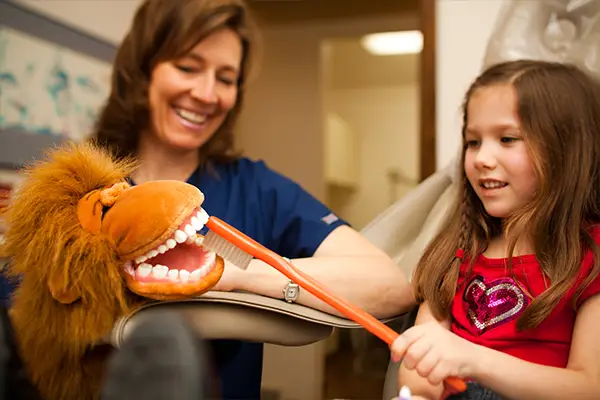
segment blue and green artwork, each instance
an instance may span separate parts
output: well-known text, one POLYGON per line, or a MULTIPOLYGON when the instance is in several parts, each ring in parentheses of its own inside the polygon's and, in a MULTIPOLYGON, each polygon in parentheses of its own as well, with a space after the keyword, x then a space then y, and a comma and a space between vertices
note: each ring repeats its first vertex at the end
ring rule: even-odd
POLYGON ((86 55, 7 27, 0 27, 0 131, 18 131, 30 134, 51 135, 68 140, 80 140, 90 134, 98 112, 108 95, 110 74, 110 64, 86 55))

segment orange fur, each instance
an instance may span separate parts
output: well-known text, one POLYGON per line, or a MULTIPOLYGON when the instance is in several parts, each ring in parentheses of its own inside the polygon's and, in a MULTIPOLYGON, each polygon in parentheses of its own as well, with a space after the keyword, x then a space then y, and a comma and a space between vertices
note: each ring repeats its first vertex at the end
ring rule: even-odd
POLYGON ((13 196, 5 216, 8 228, 5 235, 4 252, 12 257, 7 271, 9 276, 22 278, 12 300, 11 318, 20 352, 32 380, 47 400, 97 399, 105 360, 111 350, 101 344, 118 318, 151 298, 177 298, 201 294, 217 283, 223 271, 223 263, 219 256, 216 268, 199 283, 178 285, 160 284, 145 285, 134 280, 124 272, 123 264, 163 243, 203 200, 203 195, 193 186, 180 182, 163 181, 128 188, 124 181, 135 165, 130 161, 116 161, 92 144, 70 144, 51 151, 46 160, 33 165, 24 172, 26 179, 13 196))

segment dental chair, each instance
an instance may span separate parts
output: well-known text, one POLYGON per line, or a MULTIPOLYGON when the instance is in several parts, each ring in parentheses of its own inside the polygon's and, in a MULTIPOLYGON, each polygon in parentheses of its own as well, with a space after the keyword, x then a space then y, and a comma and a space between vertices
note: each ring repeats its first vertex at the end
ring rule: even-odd
MULTIPOLYGON (((122 319, 115 325, 109 341, 118 349, 136 324, 155 313, 167 309, 183 312, 197 333, 205 339, 235 339, 287 346, 301 346, 314 343, 330 336, 335 328, 352 329, 359 335, 373 336, 355 322, 300 305, 249 293, 233 292, 215 292, 211 291, 197 298, 180 301, 154 302, 122 319)), ((452 164, 446 168, 435 173, 373 220, 361 233, 393 258, 410 280, 413 269, 426 245, 437 232, 444 221, 454 195, 453 177, 456 165, 452 164)), ((410 313, 381 320, 399 332, 413 323, 416 310, 410 313)), ((389 400, 398 393, 395 379, 387 379, 384 398, 389 400)), ((388 376, 396 376, 397 365, 389 363, 388 376)))

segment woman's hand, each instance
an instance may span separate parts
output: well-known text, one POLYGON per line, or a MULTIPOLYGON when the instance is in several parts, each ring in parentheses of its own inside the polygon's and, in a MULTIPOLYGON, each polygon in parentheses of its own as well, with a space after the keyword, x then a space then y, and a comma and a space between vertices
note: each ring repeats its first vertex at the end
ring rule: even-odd
POLYGON ((224 261, 224 270, 222 275, 220 279, 217 283, 211 290, 215 291, 219 291, 228 292, 238 289, 238 283, 239 275, 244 272, 240 268, 233 264, 228 261, 224 261))
POLYGON ((462 378, 470 376, 476 365, 477 359, 476 355, 478 346, 456 335, 436 322, 430 322, 416 325, 407 330, 395 340, 391 347, 392 357, 396 360, 402 359, 403 366, 409 370, 414 370, 421 376, 425 378, 433 385, 439 385, 448 377, 458 377, 462 378))

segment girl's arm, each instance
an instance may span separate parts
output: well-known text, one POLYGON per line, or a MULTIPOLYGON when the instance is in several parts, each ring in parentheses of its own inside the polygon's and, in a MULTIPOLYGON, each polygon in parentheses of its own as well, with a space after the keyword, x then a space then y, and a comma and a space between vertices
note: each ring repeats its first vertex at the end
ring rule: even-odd
POLYGON ((521 360, 497 351, 478 346, 476 352, 479 360, 473 367, 473 378, 484 386, 507 398, 532 400, 536 399, 553 400, 576 399, 580 400, 600 398, 600 343, 598 336, 600 329, 600 294, 588 299, 583 303, 578 312, 574 329, 568 365, 566 369, 543 366, 521 360))
MULTIPOLYGON (((415 369, 411 370, 407 369, 402 362, 399 371, 399 387, 405 385, 409 387, 413 395, 417 395, 429 399, 436 400, 441 398, 443 390, 444 389, 442 384, 433 386, 426 378, 421 377, 415 369)), ((420 305, 415 324, 418 325, 433 321, 437 322, 446 329, 450 329, 450 325, 449 321, 437 321, 431 312, 427 302, 425 302, 420 305)))

